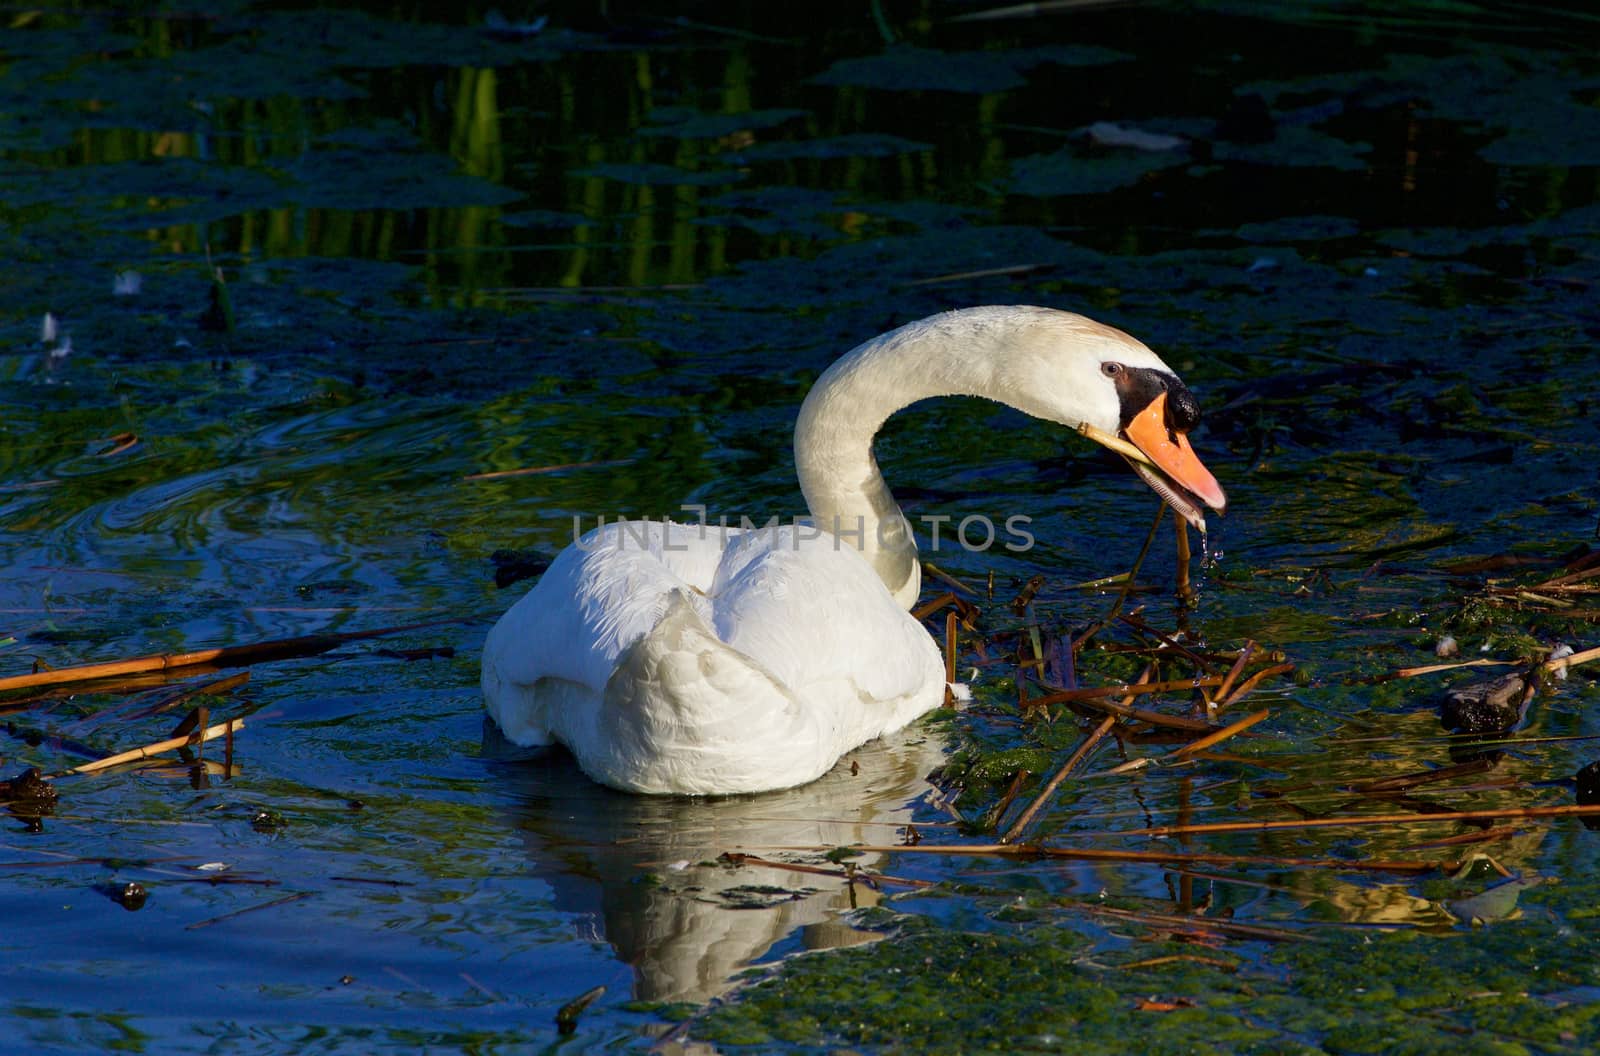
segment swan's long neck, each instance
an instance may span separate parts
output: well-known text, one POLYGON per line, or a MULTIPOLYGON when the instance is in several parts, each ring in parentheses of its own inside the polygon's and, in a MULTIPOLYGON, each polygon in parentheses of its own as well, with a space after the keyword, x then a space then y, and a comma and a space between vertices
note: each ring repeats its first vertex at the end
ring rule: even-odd
POLYGON ((873 457, 871 442, 891 414, 922 399, 953 395, 970 395, 1012 402, 996 369, 1020 325, 1018 317, 1049 310, 1009 308, 954 311, 913 323, 866 342, 834 363, 817 381, 801 407, 794 437, 798 479, 816 526, 835 533, 842 545, 860 548, 896 600, 908 609, 914 606, 921 585, 915 540, 873 457))

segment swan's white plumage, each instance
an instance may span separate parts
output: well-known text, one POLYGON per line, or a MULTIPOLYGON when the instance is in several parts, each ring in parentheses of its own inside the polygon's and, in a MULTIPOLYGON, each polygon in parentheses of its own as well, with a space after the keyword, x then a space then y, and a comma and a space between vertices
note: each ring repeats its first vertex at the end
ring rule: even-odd
POLYGON ((571 748, 586 773, 603 783, 636 792, 729 793, 787 787, 813 780, 854 747, 903 725, 941 702, 944 684, 942 659, 927 632, 888 595, 872 567, 846 540, 792 525, 743 531, 657 522, 630 522, 597 529, 561 553, 536 586, 496 624, 484 646, 483 684, 489 712, 509 739, 524 746, 560 742, 571 748))
POLYGON ((534 588, 494 626, 485 644, 482 681, 488 711, 511 741, 524 745, 565 743, 591 778, 620 789, 652 793, 738 793, 790 787, 817 778, 849 751, 939 705, 946 687, 942 659, 927 632, 910 615, 921 580, 915 544, 871 454, 872 439, 890 413, 930 397, 965 394, 1001 401, 1041 419, 1113 434, 1121 428, 1122 400, 1107 364, 1172 374, 1153 352, 1126 334, 1070 313, 1029 306, 968 308, 923 319, 869 341, 837 360, 818 380, 800 410, 795 433, 796 471, 811 514, 826 531, 773 526, 746 531, 646 521, 607 525, 562 552, 534 588))

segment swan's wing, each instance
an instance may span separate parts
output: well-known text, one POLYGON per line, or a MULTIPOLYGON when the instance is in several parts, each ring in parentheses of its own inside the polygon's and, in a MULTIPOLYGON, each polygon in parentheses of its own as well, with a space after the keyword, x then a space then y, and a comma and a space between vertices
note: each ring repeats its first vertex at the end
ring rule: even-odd
POLYGON ((486 638, 483 655, 483 683, 488 709, 510 739, 524 745, 548 741, 542 701, 536 702, 530 688, 541 679, 571 684, 574 693, 602 694, 622 651, 659 623, 674 591, 682 591, 699 614, 709 622, 712 610, 707 595, 723 551, 723 542, 714 531, 702 532, 695 526, 641 521, 609 524, 591 532, 561 552, 534 587, 502 616, 486 638))
POLYGON ((723 546, 716 533, 701 534, 695 526, 653 526, 654 534, 624 525, 563 551, 535 588, 502 618, 485 642, 483 680, 487 708, 509 739, 524 746, 559 740, 571 747, 585 771, 608 785, 645 792, 731 792, 786 787, 816 778, 845 752, 937 705, 943 686, 943 665, 929 635, 891 597, 860 553, 793 528, 744 533, 723 546))
POLYGON ((762 665, 784 684, 803 697, 808 686, 849 682, 865 701, 895 702, 927 691, 931 681, 942 685, 942 662, 928 633, 896 604, 866 559, 846 540, 790 526, 749 531, 730 544, 712 588, 713 625, 719 638, 762 665))

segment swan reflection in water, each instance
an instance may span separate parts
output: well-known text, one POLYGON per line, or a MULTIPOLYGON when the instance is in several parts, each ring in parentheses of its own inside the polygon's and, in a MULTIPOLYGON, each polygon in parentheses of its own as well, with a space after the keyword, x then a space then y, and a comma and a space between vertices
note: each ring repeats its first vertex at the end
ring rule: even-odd
MULTIPOLYGON (((514 822, 524 837, 533 871, 552 888, 556 910, 583 917, 634 971, 634 996, 641 1000, 706 1002, 726 991, 734 975, 789 939, 794 949, 819 949, 869 942, 878 936, 852 927, 842 918, 852 910, 874 904, 882 895, 863 883, 849 884, 839 877, 754 865, 735 866, 715 861, 726 852, 745 852, 770 860, 837 868, 819 853, 778 849, 898 844, 905 825, 935 818, 924 797, 932 791, 925 777, 945 760, 945 744, 938 733, 920 724, 864 745, 815 782, 785 791, 726 797, 641 796, 617 792, 586 780, 565 750, 548 748, 532 756, 508 744, 486 721, 485 755, 518 761, 501 766, 499 776, 513 800, 514 822)), ((851 860, 866 867, 881 867, 882 861, 869 856, 851 860)))

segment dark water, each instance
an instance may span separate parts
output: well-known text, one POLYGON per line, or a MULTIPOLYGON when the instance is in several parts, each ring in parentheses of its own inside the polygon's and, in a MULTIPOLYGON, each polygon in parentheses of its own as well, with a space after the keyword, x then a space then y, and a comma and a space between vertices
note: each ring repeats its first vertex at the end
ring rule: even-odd
MULTIPOLYGON (((1223 759, 1067 789, 1040 828, 1074 845, 1149 848, 1109 833, 1177 820, 1275 819, 1352 809, 1346 784, 1450 763, 1432 696, 1449 677, 1369 685, 1349 681, 1429 660, 1437 636, 1453 630, 1468 655, 1514 659, 1558 641, 1597 645, 1594 620, 1465 605, 1490 577, 1547 576, 1597 538, 1600 118, 1595 16, 1583 5, 1412 5, 1381 14, 1340 4, 1127 4, 961 22, 970 5, 799 10, 548 7, 543 28, 492 28, 487 8, 460 7, 451 25, 396 14, 226 5, 209 14, 56 7, 15 13, 0 42, 0 635, 6 672, 316 633, 425 625, 316 656, 256 666, 211 719, 248 713, 231 774, 173 766, 59 780, 60 802, 39 824, 14 815, 0 841, 0 1010, 6 1036, 67 1051, 522 1051, 557 1044, 556 1010, 602 984, 566 1051, 638 1047, 670 1025, 648 1002, 707 1003, 749 963, 862 941, 857 910, 881 896, 824 875, 706 865, 727 849, 819 863, 776 847, 895 843, 910 818, 933 840, 956 840, 922 780, 956 739, 1061 751, 1076 734, 1023 726, 1002 674, 979 676, 977 715, 856 753, 858 767, 792 793, 710 803, 636 800, 591 787, 565 759, 502 760, 482 736, 475 655, 485 629, 524 587, 496 590, 489 554, 504 547, 556 550, 599 514, 799 513, 788 443, 794 410, 815 372, 859 340, 930 312, 975 303, 1041 303, 1085 312, 1145 339, 1185 376, 1209 413, 1196 444, 1230 494, 1190 626, 1217 649, 1257 640, 1298 665, 1248 701, 1273 713, 1223 759), (108 896, 131 880, 150 892, 136 913, 108 896), (468 479, 499 470, 593 464, 531 475, 468 479), (213 306, 212 266, 224 269, 228 311, 213 306)), ((1034 611, 1048 635, 1095 620, 1110 598, 1069 587, 1128 568, 1156 506, 1137 480, 1075 438, 991 405, 928 407, 890 423, 878 456, 912 513, 1031 515, 1039 545, 1027 553, 940 551, 941 568, 998 587, 985 630, 1015 628, 1004 601, 1035 573, 1047 577, 1034 611)), ((1203 881, 1154 866, 1020 864, 905 854, 871 862, 933 891, 886 884, 887 904, 957 929, 1012 935, 1012 901, 1110 896, 1153 912, 1208 911, 1318 936, 1332 964, 1356 962, 1345 926, 1450 927, 1438 908, 1489 881, 1245 870, 1203 881)), ((1513 873, 1561 879, 1523 897, 1524 919, 1444 934, 1466 989, 1503 942, 1592 966, 1593 837, 1568 820, 1527 826, 1483 849, 1513 873)), ((164 738, 180 712, 130 721, 124 688, 8 704, 3 776, 83 761, 55 736, 108 752, 164 738)), ((1560 804, 1593 742, 1556 740, 1518 745, 1492 774, 1384 810, 1560 804)), ((1207 836, 1184 849, 1288 857, 1408 857, 1448 829, 1207 836)), ((1580 672, 1542 693, 1519 736, 1596 736, 1594 679, 1580 672)), ((1173 627, 1169 533, 1141 573, 1150 622, 1173 627)), ((1280 1016, 1254 1044, 1338 1047, 1335 1029, 1280 1016)), ((1004 788, 971 782, 956 808, 980 817, 1004 788)), ((1583 1023, 1531 1047, 1559 1051, 1600 1041, 1583 1023)), ((1229 956, 1279 974, 1267 944, 1237 943, 1229 956)), ((1423 1047, 1475 1025, 1446 1008, 1423 1047)), ((1102 956, 1131 941, 1099 925, 1084 929, 1102 956)), ((1600 986, 1591 968, 1530 990, 1600 986)))

